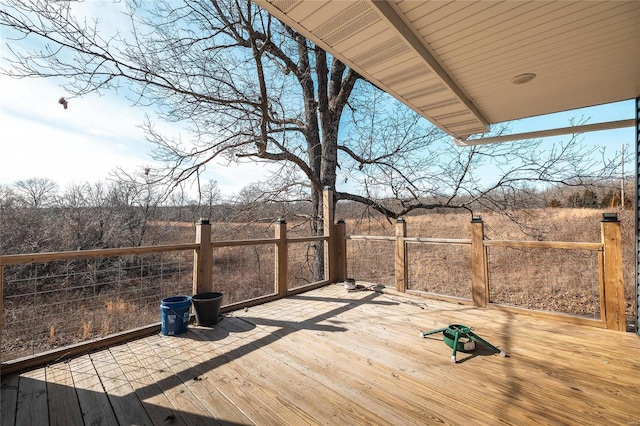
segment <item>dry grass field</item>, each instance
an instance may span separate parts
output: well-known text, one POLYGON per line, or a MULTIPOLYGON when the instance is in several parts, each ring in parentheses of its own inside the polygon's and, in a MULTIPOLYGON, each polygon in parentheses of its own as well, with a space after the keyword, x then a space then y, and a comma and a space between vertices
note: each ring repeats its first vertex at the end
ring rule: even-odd
MULTIPOLYGON (((12 277, 19 267, 5 267, 4 322, 2 345, 2 361, 12 359, 160 321, 159 305, 162 298, 192 292, 192 253, 186 252, 121 257, 108 262, 99 259, 66 263, 65 274, 47 275, 47 265, 40 265, 25 279, 13 281, 12 277)), ((488 252, 491 302, 597 318, 599 314, 597 253, 571 250, 490 248, 488 252)), ((544 209, 517 213, 520 225, 501 214, 487 213, 482 214, 486 239, 600 242, 600 223, 603 211, 583 209, 544 209)), ((224 305, 274 293, 274 244, 263 245, 215 248, 214 253, 214 290, 225 293, 224 305)), ((408 244, 409 272, 408 288, 443 295, 471 299, 469 245, 441 244, 408 244)), ((390 286, 394 284, 394 242, 348 240, 348 276, 364 281, 390 286)), ((470 239, 470 214, 457 212, 428 214, 406 217, 408 237, 459 239, 470 239)), ((622 223, 626 309, 629 319, 635 315, 633 211, 620 211, 619 216, 622 223)), ((212 224, 213 241, 272 238, 275 231, 274 225, 265 223, 241 224, 212 224)), ((311 243, 296 243, 289 246, 289 268, 290 288, 312 282, 311 264, 311 243)), ((395 223, 369 217, 365 220, 347 219, 347 235, 395 236, 395 223)), ((195 229, 192 225, 176 224, 170 242, 194 242, 195 229)), ((289 237, 306 236, 310 233, 304 225, 288 223, 289 237)))
MULTIPOLYGON (((598 261, 596 252, 579 250, 539 249, 522 249, 491 247, 488 251, 491 302, 591 317, 599 317, 598 261)), ((547 208, 514 212, 515 221, 502 214, 487 212, 481 214, 484 224, 485 240, 518 240, 584 242, 601 242, 601 216, 607 210, 591 209, 563 209, 547 208)), ((456 297, 471 299, 469 245, 410 244, 408 248, 409 270, 409 288, 456 297)), ((391 286, 394 282, 393 257, 393 241, 350 241, 348 272, 350 276, 391 286)), ((458 239, 470 239, 470 213, 450 212, 407 217, 407 236, 412 237, 458 239)), ((634 214, 632 210, 617 211, 621 224, 623 247, 623 267, 627 318, 635 316, 635 259, 634 214)), ((395 235, 395 224, 384 220, 368 219, 364 220, 346 220, 348 235, 395 235)))

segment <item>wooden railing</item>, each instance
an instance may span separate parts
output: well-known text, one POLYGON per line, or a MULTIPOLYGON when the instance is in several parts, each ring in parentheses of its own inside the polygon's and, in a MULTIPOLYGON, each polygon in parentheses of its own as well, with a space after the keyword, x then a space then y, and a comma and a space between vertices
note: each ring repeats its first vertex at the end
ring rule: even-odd
MULTIPOLYGON (((275 279, 271 294, 237 302, 225 304, 220 311, 225 312, 259 304, 305 291, 327 284, 329 280, 325 278, 308 284, 290 288, 288 277, 288 260, 289 248, 291 244, 323 242, 326 247, 330 236, 316 236, 287 238, 287 223, 280 219, 275 226, 275 238, 225 241, 211 241, 211 225, 208 220, 202 220, 196 227, 196 243, 151 246, 30 254, 0 255, 0 322, 0 344, 2 343, 4 308, 5 267, 16 265, 32 265, 71 260, 96 259, 132 255, 158 254, 189 251, 193 253, 193 294, 213 291, 216 278, 214 267, 214 249, 249 246, 271 245, 275 247, 275 279)), ((159 310, 154 324, 133 327, 129 330, 93 340, 70 345, 58 350, 51 350, 32 356, 2 363, 2 375, 14 371, 58 359, 62 356, 69 356, 89 350, 110 345, 136 337, 159 331, 159 310)))
MULTIPOLYGON (((584 318, 556 315, 560 319, 622 331, 626 331, 625 315, 624 286, 622 271, 622 249, 620 223, 616 214, 604 213, 601 225, 601 242, 596 243, 582 242, 486 240, 484 236, 484 225, 481 217, 474 217, 471 223, 471 239, 420 238, 407 236, 407 223, 401 219, 397 220, 395 237, 384 236, 344 235, 344 240, 382 241, 394 244, 395 289, 400 292, 424 293, 408 288, 409 264, 407 260, 407 247, 411 244, 424 244, 459 245, 469 246, 470 268, 470 303, 479 307, 487 307, 505 310, 523 310, 522 308, 512 307, 491 303, 490 296, 489 264, 487 252, 489 248, 505 247, 514 248, 575 250, 596 252, 598 257, 598 278, 600 306, 600 319, 596 321, 584 318)), ((344 257, 337 262, 342 265, 341 270, 346 271, 348 258, 344 257)), ((553 313, 535 312, 527 309, 529 313, 543 315, 554 315, 553 313)), ((440 298, 448 299, 445 295, 436 295, 440 298)), ((546 265, 538 265, 540 269, 546 265)))
MULTIPOLYGON (((0 257, 0 300, 4 301, 4 283, 3 274, 5 266, 128 255, 193 251, 193 294, 212 291, 215 280, 213 264, 214 260, 214 248, 271 244, 275 246, 274 289, 272 294, 223 306, 223 312, 261 303, 304 291, 333 282, 346 280, 348 271, 347 240, 383 241, 394 245, 394 271, 395 289, 400 292, 413 292, 408 286, 407 246, 411 244, 436 244, 469 246, 471 301, 477 307, 499 307, 491 303, 487 251, 491 247, 554 248, 572 250, 590 250, 598 253, 601 312, 601 326, 625 332, 625 314, 620 223, 615 214, 605 214, 602 222, 601 243, 521 241, 498 241, 485 239, 483 223, 480 217, 474 217, 471 223, 471 239, 444 239, 408 237, 406 222, 400 218, 397 222, 395 237, 347 235, 344 221, 334 222, 330 189, 324 191, 324 236, 288 238, 286 221, 280 219, 276 224, 274 238, 236 241, 211 241, 211 224, 205 219, 196 226, 196 243, 166 245, 146 247, 75 251, 52 253, 4 255, 0 257), (324 245, 324 279, 292 290, 288 284, 289 244, 322 241, 324 245)), ((80 344, 33 358, 32 365, 59 358, 60 354, 70 355, 131 338, 132 335, 144 335, 159 330, 159 324, 132 330, 96 343, 80 344)), ((2 333, 3 303, 0 303, 0 344, 2 333)), ((14 370, 3 363, 3 374, 14 370)), ((22 362, 20 368, 29 367, 22 362)))

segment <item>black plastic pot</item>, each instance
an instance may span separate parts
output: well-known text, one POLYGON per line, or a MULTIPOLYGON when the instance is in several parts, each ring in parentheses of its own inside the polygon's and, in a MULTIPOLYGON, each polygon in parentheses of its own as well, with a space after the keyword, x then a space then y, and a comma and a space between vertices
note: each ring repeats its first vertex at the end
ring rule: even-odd
POLYGON ((192 296, 191 300, 194 308, 196 324, 202 326, 214 326, 218 321, 219 315, 219 311, 222 301, 223 293, 217 292, 210 292, 206 293, 200 293, 192 296))

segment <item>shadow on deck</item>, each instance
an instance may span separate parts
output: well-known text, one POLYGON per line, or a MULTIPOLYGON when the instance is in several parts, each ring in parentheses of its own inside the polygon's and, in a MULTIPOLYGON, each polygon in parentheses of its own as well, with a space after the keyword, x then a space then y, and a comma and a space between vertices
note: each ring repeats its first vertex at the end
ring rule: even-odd
POLYGON ((540 318, 370 290, 350 292, 337 284, 229 314, 214 328, 190 327, 187 333, 174 337, 154 335, 26 372, 2 377, 2 425, 19 424, 245 424, 499 424, 640 424, 640 388, 638 384, 640 340, 633 334, 559 323, 540 318), (464 324, 509 355, 504 359, 479 344, 473 353, 458 353, 458 363, 451 363, 451 349, 443 343, 440 333, 421 338, 419 333, 451 324, 464 324))

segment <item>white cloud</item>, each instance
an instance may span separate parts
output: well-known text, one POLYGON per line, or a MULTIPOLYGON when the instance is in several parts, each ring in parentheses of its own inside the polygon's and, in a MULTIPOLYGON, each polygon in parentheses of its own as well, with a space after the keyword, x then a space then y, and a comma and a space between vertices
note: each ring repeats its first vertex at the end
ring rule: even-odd
MULTIPOLYGON (((16 80, 0 75, 0 88, 3 94, 3 102, 0 108, 3 130, 0 163, 0 184, 7 184, 34 177, 48 177, 63 187, 72 183, 105 181, 113 170, 120 168, 131 172, 145 166, 157 165, 149 155, 154 146, 145 140, 143 131, 137 126, 143 122, 145 112, 153 113, 138 107, 132 107, 128 100, 112 95, 101 96, 93 95, 82 98, 69 98, 67 110, 57 102, 59 98, 65 96, 64 91, 53 80, 39 79, 28 79, 16 80)), ((228 166, 221 163, 209 165, 201 181, 215 180, 224 194, 236 193, 246 186, 263 178, 267 169, 275 170, 275 167, 259 164, 232 164, 228 166)), ((159 126, 162 130, 177 134, 180 128, 165 123, 159 126)))
POLYGON ((135 126, 141 118, 112 98, 94 96, 81 99, 70 99, 66 110, 57 101, 65 92, 47 80, 16 80, 5 77, 0 78, 4 101, 2 106, 3 134, 2 160, 0 160, 0 183, 8 183, 35 176, 48 177, 62 186, 72 182, 104 180, 110 171, 117 167, 130 168, 149 160, 141 147, 144 142, 142 131, 135 126), (125 153, 119 147, 128 147, 125 153))

